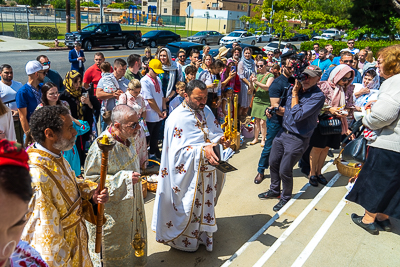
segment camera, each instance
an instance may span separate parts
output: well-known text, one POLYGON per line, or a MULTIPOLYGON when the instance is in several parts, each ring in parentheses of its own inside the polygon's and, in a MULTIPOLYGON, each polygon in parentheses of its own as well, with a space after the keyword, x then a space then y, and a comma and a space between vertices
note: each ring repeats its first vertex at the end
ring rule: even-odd
POLYGON ((305 59, 305 54, 301 53, 300 54, 296 54, 291 58, 295 60, 294 64, 293 62, 294 72, 293 77, 291 77, 289 78, 289 82, 293 84, 295 83, 295 80, 302 81, 306 80, 307 78, 307 74, 306 76, 303 72, 309 64, 308 63, 305 59))
POLYGON ((279 106, 277 107, 273 107, 272 109, 266 108, 265 112, 267 112, 272 116, 276 115, 276 112, 279 111, 279 106))

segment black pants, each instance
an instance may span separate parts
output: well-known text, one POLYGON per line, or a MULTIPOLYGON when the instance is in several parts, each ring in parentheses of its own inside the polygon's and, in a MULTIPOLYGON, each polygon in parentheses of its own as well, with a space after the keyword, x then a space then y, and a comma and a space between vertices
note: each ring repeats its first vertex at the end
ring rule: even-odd
POLYGON ((163 121, 158 121, 160 122, 146 122, 150 136, 149 136, 146 138, 148 143, 149 143, 150 148, 149 150, 149 154, 155 154, 157 158, 158 156, 160 159, 161 155, 161 154, 158 147, 158 139, 161 123, 163 121))
POLYGON ((310 138, 304 138, 285 132, 281 130, 274 139, 269 160, 271 181, 270 190, 275 193, 280 193, 281 185, 282 181, 282 188, 281 199, 287 201, 291 199, 293 187, 293 168, 300 159, 308 147, 310 138))

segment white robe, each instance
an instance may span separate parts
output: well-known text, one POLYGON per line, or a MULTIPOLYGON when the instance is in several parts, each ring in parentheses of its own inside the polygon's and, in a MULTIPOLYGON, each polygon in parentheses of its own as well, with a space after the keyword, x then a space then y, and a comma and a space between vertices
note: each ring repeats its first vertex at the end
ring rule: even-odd
MULTIPOLYGON (((184 101, 170 115, 165 125, 163 149, 152 223, 152 230, 156 232, 156 240, 181 250, 188 251, 194 251, 198 249, 199 244, 205 244, 207 250, 211 251, 213 242, 212 235, 217 229, 214 207, 226 177, 219 172, 217 177, 217 170, 206 161, 203 148, 210 144, 205 142, 205 138, 197 120, 184 101)), ((214 143, 218 143, 223 134, 220 126, 207 105, 204 110, 206 125, 203 124, 203 130, 208 133, 209 140, 214 143)))

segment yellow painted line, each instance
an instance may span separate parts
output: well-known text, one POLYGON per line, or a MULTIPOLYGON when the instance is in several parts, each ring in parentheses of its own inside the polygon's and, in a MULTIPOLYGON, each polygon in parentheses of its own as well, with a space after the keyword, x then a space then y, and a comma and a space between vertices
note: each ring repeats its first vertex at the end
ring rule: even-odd
MULTIPOLYGON (((111 56, 105 57, 105 59, 112 58, 116 58, 127 57, 130 55, 123 55, 119 56, 111 56)), ((144 56, 144 54, 139 54, 140 56, 144 56)))

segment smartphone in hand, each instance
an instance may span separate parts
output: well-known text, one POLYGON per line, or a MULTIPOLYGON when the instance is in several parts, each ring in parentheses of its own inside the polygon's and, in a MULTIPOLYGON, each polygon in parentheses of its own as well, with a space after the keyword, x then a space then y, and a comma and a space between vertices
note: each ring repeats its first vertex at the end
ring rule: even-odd
POLYGON ((231 68, 231 72, 232 71, 236 72, 236 66, 232 66, 231 68))

